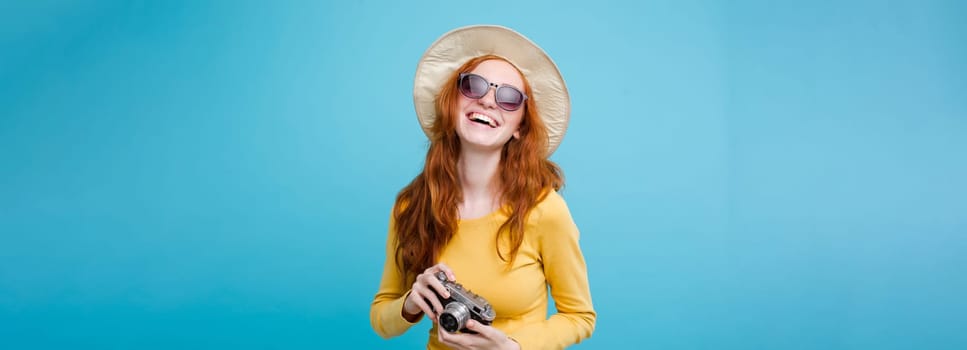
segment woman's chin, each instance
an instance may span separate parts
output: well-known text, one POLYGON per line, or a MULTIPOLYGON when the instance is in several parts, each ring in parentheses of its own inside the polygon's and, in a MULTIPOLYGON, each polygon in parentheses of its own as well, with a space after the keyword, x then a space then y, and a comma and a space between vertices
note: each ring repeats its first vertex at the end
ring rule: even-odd
POLYGON ((503 143, 497 142, 491 138, 492 139, 483 139, 465 138, 461 138, 461 149, 468 150, 491 152, 498 152, 501 150, 503 143))

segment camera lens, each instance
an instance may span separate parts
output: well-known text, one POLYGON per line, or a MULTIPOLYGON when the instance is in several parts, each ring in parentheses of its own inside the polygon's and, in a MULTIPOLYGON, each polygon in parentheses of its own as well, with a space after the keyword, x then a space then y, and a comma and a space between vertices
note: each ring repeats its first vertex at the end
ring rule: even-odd
POLYGON ((448 332, 452 333, 460 328, 456 319, 453 315, 449 314, 441 314, 440 319, 440 325, 448 332))
POLYGON ((451 302, 446 306, 439 319, 441 328, 450 333, 454 333, 463 328, 469 318, 469 311, 467 307, 461 303, 457 302, 451 302))

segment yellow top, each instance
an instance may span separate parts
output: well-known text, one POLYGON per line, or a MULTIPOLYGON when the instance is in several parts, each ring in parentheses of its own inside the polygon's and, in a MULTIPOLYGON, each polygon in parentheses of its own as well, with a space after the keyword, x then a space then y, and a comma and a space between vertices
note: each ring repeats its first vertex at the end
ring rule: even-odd
MULTIPOLYGON (((530 213, 525 228, 524 238, 513 266, 509 270, 496 252, 496 239, 498 227, 508 218, 501 210, 480 218, 458 221, 458 230, 441 254, 440 260, 453 270, 457 281, 470 290, 486 299, 497 313, 493 325, 519 343, 522 349, 560 349, 590 337, 595 325, 596 316, 590 294, 585 261, 578 242, 579 232, 571 217, 565 201, 558 193, 552 191, 530 213), (558 313, 547 317, 549 287, 558 313)), ((375 331, 384 338, 394 337, 403 333, 413 325, 402 317, 402 306, 412 284, 414 276, 405 277, 400 274, 395 257, 395 223, 390 218, 385 265, 379 289, 371 306, 371 324, 375 331)), ((448 349, 437 340, 435 324, 430 331, 428 349, 448 349)), ((501 241, 502 253, 506 256, 508 251, 506 242, 501 241)))

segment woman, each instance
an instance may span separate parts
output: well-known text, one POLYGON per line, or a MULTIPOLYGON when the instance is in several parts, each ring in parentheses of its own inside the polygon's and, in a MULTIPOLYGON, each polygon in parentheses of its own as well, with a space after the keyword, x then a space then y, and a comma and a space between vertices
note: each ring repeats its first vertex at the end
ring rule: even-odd
POLYGON ((432 44, 419 63, 413 92, 418 117, 431 142, 422 172, 399 193, 390 221, 386 261, 380 287, 371 306, 371 324, 378 334, 386 338, 400 335, 425 315, 434 323, 427 347, 431 349, 534 349, 563 348, 591 336, 597 316, 592 305, 584 259, 578 243, 578 231, 558 190, 564 185, 560 169, 548 159, 561 140, 569 118, 569 99, 564 82, 552 60, 534 43, 512 30, 497 26, 470 26, 451 31, 432 44), (437 296, 450 297, 436 274, 443 271, 448 281, 456 281, 488 301, 497 315, 490 326, 470 319, 466 324, 467 332, 449 333, 437 325, 443 307, 437 296), (548 287, 558 312, 547 318, 548 287))

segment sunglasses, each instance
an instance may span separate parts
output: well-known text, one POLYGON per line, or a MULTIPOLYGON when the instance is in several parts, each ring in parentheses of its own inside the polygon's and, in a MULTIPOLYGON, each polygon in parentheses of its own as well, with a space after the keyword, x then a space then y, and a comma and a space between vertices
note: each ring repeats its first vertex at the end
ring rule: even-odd
POLYGON ((495 88, 495 103, 502 109, 509 111, 514 111, 522 107, 528 97, 522 92, 513 86, 507 85, 499 85, 491 83, 481 76, 470 73, 461 73, 459 76, 458 86, 461 93, 468 98, 473 99, 479 99, 485 96, 489 91, 491 86, 495 88))

